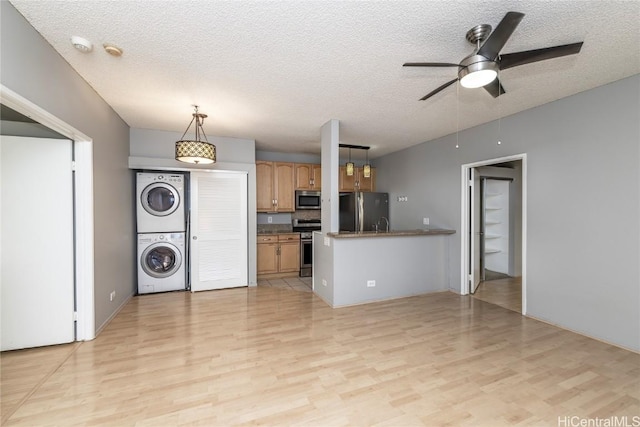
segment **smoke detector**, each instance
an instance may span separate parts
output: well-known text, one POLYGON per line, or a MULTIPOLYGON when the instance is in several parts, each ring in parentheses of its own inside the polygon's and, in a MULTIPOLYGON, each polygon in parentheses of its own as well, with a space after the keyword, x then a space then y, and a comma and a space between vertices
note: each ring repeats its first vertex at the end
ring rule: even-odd
POLYGON ((118 57, 122 56, 123 52, 122 49, 114 45, 108 43, 104 43, 103 46, 106 52, 113 56, 118 57))
POLYGON ((92 51, 93 47, 92 43, 86 39, 83 38, 78 36, 74 36, 72 37, 71 38, 71 42, 74 47, 78 50, 84 53, 88 53, 92 51))

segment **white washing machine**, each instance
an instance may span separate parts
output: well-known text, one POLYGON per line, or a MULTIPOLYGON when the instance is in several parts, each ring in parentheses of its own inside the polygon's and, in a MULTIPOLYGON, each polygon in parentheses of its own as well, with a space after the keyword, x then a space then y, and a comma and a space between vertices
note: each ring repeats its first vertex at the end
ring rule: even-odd
POLYGON ((136 193, 137 205, 136 212, 138 233, 181 232, 185 232, 185 205, 184 188, 185 178, 183 174, 169 172, 163 173, 137 172, 136 193))
POLYGON ((186 266, 185 233, 147 233, 138 235, 138 294, 142 294, 180 290, 186 290, 186 266))

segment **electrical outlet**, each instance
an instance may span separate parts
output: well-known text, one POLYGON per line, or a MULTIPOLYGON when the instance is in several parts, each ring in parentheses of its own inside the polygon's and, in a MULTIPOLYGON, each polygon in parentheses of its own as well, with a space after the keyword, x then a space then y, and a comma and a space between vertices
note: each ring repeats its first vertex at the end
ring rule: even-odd
POLYGON ((397 198, 398 202, 407 202, 408 200, 408 196, 400 196, 397 198))
POLYGON ((429 219, 428 217, 424 217, 423 220, 423 225, 429 225, 429 219))
POLYGON ((273 220, 272 216, 268 216, 267 219, 267 221, 270 225, 273 221, 273 220))
POLYGON ((328 247, 330 246, 330 238, 325 236, 324 239, 324 245, 328 247))
POLYGON ((367 280, 367 287, 375 287, 376 285, 376 281, 374 280, 367 280))
POLYGON ((326 287, 327 286, 327 282, 326 279, 322 279, 322 285, 326 287))
POLYGON ((110 301, 113 301, 115 299, 116 293, 117 292, 113 291, 110 294, 110 301))

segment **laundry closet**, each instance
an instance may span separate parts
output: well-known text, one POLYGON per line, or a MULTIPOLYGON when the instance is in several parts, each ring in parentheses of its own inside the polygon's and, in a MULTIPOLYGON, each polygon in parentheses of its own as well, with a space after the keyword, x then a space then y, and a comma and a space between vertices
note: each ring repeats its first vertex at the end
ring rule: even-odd
POLYGON ((136 180, 137 268, 138 272, 137 294, 145 294, 172 291, 200 291, 243 286, 248 286, 247 203, 247 173, 231 171, 183 172, 169 171, 136 171, 136 180))

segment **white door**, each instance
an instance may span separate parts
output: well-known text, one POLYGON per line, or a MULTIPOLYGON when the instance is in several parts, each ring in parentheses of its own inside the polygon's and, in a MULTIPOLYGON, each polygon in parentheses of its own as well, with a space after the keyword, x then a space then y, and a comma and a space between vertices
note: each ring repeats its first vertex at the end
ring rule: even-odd
POLYGON ((472 253, 470 259, 472 263, 470 270, 471 274, 471 281, 470 292, 475 293, 481 281, 481 271, 480 267, 481 263, 480 259, 482 236, 480 202, 480 180, 478 171, 474 168, 470 168, 470 188, 469 192, 470 196, 470 246, 472 253))
POLYGON ((247 202, 247 173, 214 171, 212 172, 191 172, 191 237, 190 241, 191 259, 190 263, 191 281, 191 291, 197 291, 248 286, 248 247, 247 202))
POLYGON ((1 350, 8 350, 72 342, 75 338, 74 311, 74 271, 72 169, 72 144, 71 140, 0 136, 0 179, 1 229, 0 233, 1 271, 0 301, 1 321, 1 350))

